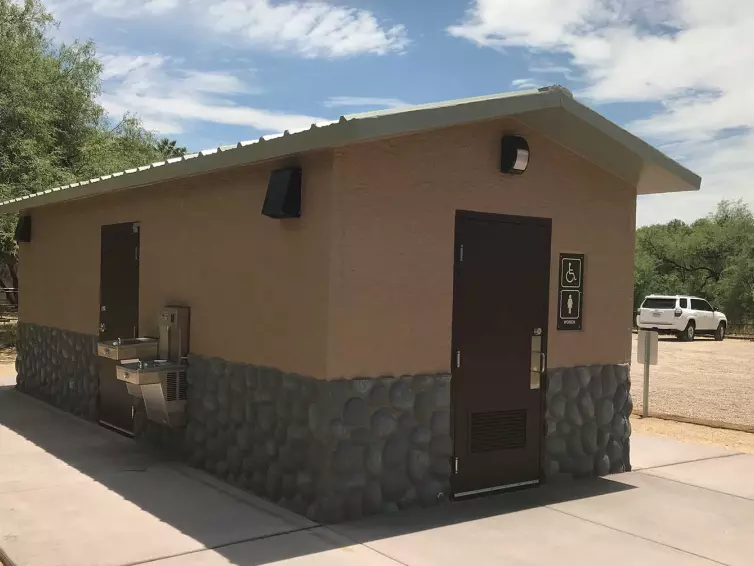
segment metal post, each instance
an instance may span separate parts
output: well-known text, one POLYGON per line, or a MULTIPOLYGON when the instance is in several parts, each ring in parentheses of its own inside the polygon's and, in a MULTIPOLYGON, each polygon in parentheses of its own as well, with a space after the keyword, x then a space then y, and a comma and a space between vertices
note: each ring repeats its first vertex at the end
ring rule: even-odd
POLYGON ((649 390, 650 352, 651 334, 650 331, 645 332, 644 369, 643 403, 643 418, 648 418, 649 390))

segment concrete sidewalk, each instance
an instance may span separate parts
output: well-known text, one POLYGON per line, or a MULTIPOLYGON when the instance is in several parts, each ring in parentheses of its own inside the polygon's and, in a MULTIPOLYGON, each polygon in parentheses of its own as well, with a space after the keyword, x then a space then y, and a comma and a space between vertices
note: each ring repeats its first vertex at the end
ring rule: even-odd
POLYGON ((149 563, 159 566, 210 566, 279 564, 324 565, 451 565, 472 561, 476 565, 530 565, 547 563, 631 565, 646 564, 753 564, 754 489, 748 478, 754 477, 754 456, 739 455, 708 447, 683 444, 659 438, 635 436, 631 441, 636 472, 606 478, 568 483, 365 520, 335 527, 323 527, 177 463, 165 461, 137 446, 133 441, 58 411, 7 387, 0 389, 0 546, 13 566, 120 566, 149 563))

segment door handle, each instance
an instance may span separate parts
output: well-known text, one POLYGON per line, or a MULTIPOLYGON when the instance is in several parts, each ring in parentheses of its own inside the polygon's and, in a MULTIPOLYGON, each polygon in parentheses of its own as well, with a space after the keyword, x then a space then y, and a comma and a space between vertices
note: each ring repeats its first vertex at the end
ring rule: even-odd
POLYGON ((540 359, 540 373, 544 373, 546 370, 546 355, 543 351, 539 353, 540 359))

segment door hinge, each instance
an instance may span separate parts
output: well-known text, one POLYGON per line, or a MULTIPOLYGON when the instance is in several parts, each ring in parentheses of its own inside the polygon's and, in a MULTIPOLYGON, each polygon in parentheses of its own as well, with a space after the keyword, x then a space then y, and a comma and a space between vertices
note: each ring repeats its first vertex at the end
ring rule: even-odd
POLYGON ((139 259, 139 249, 137 246, 135 249, 135 260, 138 261, 139 259))
POLYGON ((454 474, 458 475, 459 465, 459 459, 460 458, 457 457, 453 458, 453 466, 454 474))
POLYGON ((131 415, 132 419, 134 418, 135 414, 135 408, 132 404, 131 409, 131 415))
POLYGON ((460 350, 457 350, 456 353, 456 367, 459 368, 460 368, 461 364, 461 354, 460 350))
POLYGON ((460 245, 459 254, 459 263, 462 263, 464 258, 464 246, 462 245, 460 245))

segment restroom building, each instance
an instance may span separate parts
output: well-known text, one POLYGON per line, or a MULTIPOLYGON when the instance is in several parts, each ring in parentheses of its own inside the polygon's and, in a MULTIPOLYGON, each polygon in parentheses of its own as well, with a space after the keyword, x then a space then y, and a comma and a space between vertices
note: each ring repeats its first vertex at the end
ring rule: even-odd
POLYGON ((545 481, 559 475, 602 475, 630 469, 630 363, 636 196, 699 189, 700 177, 574 99, 567 89, 556 87, 341 117, 338 121, 196 154, 37 193, 0 204, 0 213, 19 213, 20 292, 17 388, 102 425, 173 448, 194 465, 320 521, 333 521, 545 481), (149 415, 145 403, 97 354, 98 342, 158 336, 164 306, 189 307, 188 348, 185 385, 177 390, 184 418, 159 423, 149 415))

